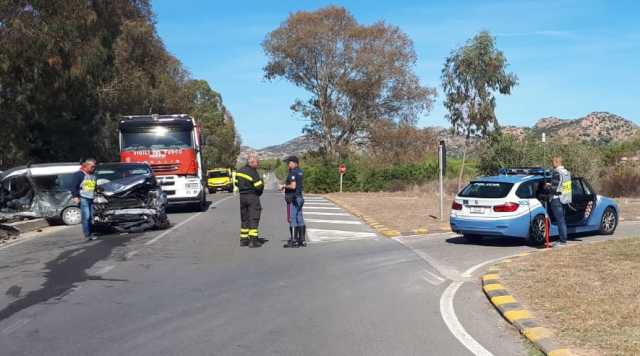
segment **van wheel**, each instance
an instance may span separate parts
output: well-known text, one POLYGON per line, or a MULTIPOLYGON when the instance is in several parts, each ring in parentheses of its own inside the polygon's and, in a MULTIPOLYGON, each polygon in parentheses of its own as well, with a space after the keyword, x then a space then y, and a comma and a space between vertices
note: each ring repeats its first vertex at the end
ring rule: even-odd
POLYGON ((600 228, 600 234, 605 235, 610 235, 614 233, 617 227, 618 222, 618 218, 617 213, 615 209, 611 207, 607 207, 604 212, 601 219, 600 228))
POLYGON ((211 194, 215 194, 215 190, 211 188, 208 188, 208 193, 211 194))
POLYGON ((539 246, 545 243, 546 237, 546 230, 545 215, 537 215, 532 221, 530 226, 529 235, 527 239, 527 243, 531 246, 539 246))
POLYGON ((480 243, 483 241, 483 237, 479 235, 476 235, 466 234, 462 236, 470 243, 480 243))
POLYGON ((202 196, 200 202, 198 206, 198 210, 202 212, 206 211, 208 210, 208 206, 206 198, 206 196, 203 191, 202 196))
POLYGON ((66 225, 76 225, 81 223, 81 212, 80 208, 75 206, 65 208, 62 212, 61 215, 62 222, 66 225))

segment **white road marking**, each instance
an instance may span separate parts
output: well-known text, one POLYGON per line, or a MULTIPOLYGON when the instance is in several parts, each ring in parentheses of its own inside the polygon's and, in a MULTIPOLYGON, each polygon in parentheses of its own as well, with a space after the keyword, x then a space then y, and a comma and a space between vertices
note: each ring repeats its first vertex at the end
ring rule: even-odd
POLYGON ((335 206, 335 204, 327 202, 305 202, 305 206, 335 206))
POLYGON ((96 272, 96 275, 101 275, 105 274, 114 268, 115 268, 115 265, 109 265, 102 268, 96 272))
MULTIPOLYGON (((467 280, 461 280, 452 282, 446 289, 442 295, 440 301, 440 311, 442 318, 452 334, 470 351, 475 355, 492 356, 493 354, 486 349, 469 334, 462 325, 456 315, 454 305, 454 301, 455 295, 459 289, 467 280)), ((480 268, 489 264, 508 258, 518 256, 519 254, 489 260, 476 265, 463 272, 462 277, 466 279, 470 278, 475 271, 480 268)))
POLYGON ((477 356, 492 356, 493 354, 485 348, 469 334, 460 322, 455 313, 454 304, 454 298, 457 291, 464 282, 460 281, 450 283, 440 298, 440 312, 443 320, 452 334, 472 353, 477 356))
POLYGON ((139 251, 135 250, 133 251, 131 251, 126 254, 125 257, 127 260, 131 258, 139 253, 139 251))
POLYGON ((336 241, 343 240, 353 240, 373 238, 377 237, 376 233, 366 232, 358 232, 338 230, 329 230, 321 229, 307 228, 307 233, 308 237, 311 242, 336 241))
POLYGON ((424 270, 425 274, 423 277, 424 280, 429 283, 435 286, 442 284, 442 283, 446 280, 430 272, 424 270))
POLYGON ((341 213, 323 212, 304 212, 305 217, 306 216, 310 215, 323 216, 351 216, 350 214, 346 213, 341 213))
MULTIPOLYGON (((155 243, 182 226, 204 213, 205 212, 199 212, 176 225, 172 228, 168 230, 157 236, 151 240, 147 241, 144 245, 147 246, 151 245, 155 243)), ((229 199, 233 198, 233 196, 229 196, 218 201, 214 204, 212 204, 212 206, 216 206, 221 203, 229 199)))
POLYGON ((342 210, 341 208, 335 207, 310 207, 304 206, 303 208, 303 212, 307 212, 307 209, 318 210, 342 210))
POLYGON ((336 220, 316 219, 305 219, 305 222, 325 223, 332 224, 338 224, 357 225, 362 225, 362 222, 355 220, 336 220))
POLYGON ((12 324, 2 330, 2 334, 8 335, 9 334, 24 326, 32 320, 31 318, 21 318, 17 320, 12 324))
POLYGON ((448 279, 456 281, 461 279, 460 273, 455 269, 449 266, 442 264, 422 250, 414 248, 407 243, 401 238, 393 239, 406 247, 414 253, 428 264, 437 270, 437 272, 448 279))

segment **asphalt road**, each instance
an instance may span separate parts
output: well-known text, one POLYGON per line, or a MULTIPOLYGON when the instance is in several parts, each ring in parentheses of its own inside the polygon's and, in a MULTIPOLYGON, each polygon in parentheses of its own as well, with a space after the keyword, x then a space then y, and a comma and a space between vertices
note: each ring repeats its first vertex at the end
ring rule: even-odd
MULTIPOLYGON (((490 239, 479 245, 471 245, 452 234, 394 239, 381 238, 357 219, 323 199, 309 197, 305 209, 310 241, 308 248, 282 249, 287 233, 283 198, 277 193, 266 193, 263 198, 263 216, 260 232, 270 241, 258 250, 239 246, 238 198, 229 194, 211 195, 212 207, 205 213, 175 212, 170 215, 172 229, 135 235, 110 235, 93 242, 83 243, 79 227, 56 227, 0 249, 0 318, 0 355, 472 355, 527 355, 527 347, 521 337, 497 315, 481 293, 477 276, 487 261, 531 250, 521 243, 490 239)), ((622 225, 616 236, 626 236, 638 230, 635 222, 622 225)), ((598 236, 581 238, 576 244, 603 239, 598 236)))

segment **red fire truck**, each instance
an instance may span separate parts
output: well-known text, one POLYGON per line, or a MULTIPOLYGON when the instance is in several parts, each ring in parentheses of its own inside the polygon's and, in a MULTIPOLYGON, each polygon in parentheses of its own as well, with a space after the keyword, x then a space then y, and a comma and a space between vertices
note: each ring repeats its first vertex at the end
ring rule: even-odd
POLYGON ((142 162, 147 163, 151 166, 158 181, 168 198, 169 204, 191 204, 197 206, 201 210, 205 210, 207 206, 204 179, 205 168, 203 163, 202 150, 203 143, 201 137, 200 128, 194 118, 184 114, 174 115, 156 115, 126 116, 122 117, 119 124, 120 162, 142 162))

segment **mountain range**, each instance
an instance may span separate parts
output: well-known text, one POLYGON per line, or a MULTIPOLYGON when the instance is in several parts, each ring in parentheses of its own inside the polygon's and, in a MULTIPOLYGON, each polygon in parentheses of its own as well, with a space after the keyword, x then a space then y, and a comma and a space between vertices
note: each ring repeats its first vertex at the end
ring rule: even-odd
MULTIPOLYGON (((523 137, 527 135, 541 136, 543 132, 548 139, 555 138, 565 142, 576 140, 598 143, 606 143, 614 141, 624 141, 640 136, 640 127, 633 122, 620 116, 606 112, 593 112, 585 116, 575 119, 563 119, 556 117, 546 117, 539 120, 531 127, 506 126, 502 127, 503 132, 518 137, 523 137)), ((242 147, 239 159, 244 161, 249 153, 254 152, 262 159, 278 159, 292 154, 299 155, 318 148, 317 144, 303 135, 295 138, 284 143, 259 149, 255 149, 247 146, 242 147)), ((450 130, 440 127, 428 127, 427 130, 433 131, 436 136, 447 141, 450 152, 456 152, 462 149, 465 140, 458 136, 451 135, 450 130)))

